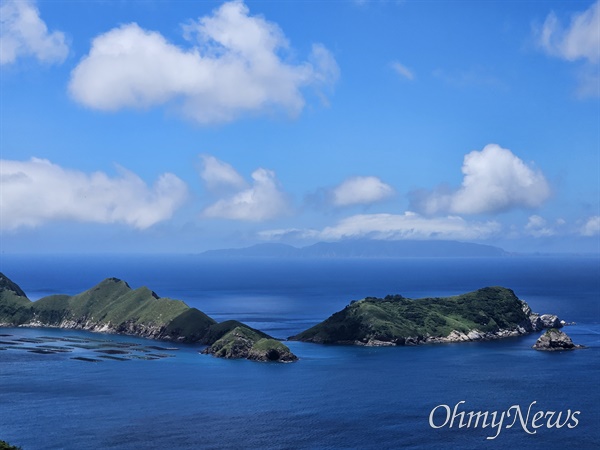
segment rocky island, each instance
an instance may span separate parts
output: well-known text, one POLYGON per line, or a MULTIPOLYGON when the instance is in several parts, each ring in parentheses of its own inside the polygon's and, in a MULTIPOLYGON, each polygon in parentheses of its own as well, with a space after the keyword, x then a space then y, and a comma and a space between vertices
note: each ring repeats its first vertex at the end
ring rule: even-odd
POLYGON ((329 344, 348 344, 372 346, 414 345, 428 343, 444 343, 489 340, 522 335, 550 327, 557 328, 562 327, 562 322, 554 315, 541 315, 532 312, 527 303, 519 299, 512 290, 502 287, 488 287, 472 292, 452 297, 411 299, 396 295, 381 298, 369 297, 353 302, 324 321, 307 330, 289 338, 291 340, 329 344))
POLYGON ((219 323, 196 308, 191 308, 182 301, 159 297, 156 293, 145 287, 133 289, 124 281, 114 278, 108 278, 92 288, 74 296, 62 295, 51 295, 33 302, 29 300, 21 288, 0 272, 0 326, 33 327, 49 327, 131 335, 147 338, 179 342, 204 344, 209 346, 204 352, 218 357, 229 358, 244 358, 261 361, 294 361, 298 358, 285 345, 269 336, 242 323, 232 320, 219 323))
POLYGON ((536 342, 532 348, 542 351, 557 351, 579 349, 584 348, 584 346, 575 344, 573 343, 571 338, 565 333, 555 328, 549 328, 536 342))

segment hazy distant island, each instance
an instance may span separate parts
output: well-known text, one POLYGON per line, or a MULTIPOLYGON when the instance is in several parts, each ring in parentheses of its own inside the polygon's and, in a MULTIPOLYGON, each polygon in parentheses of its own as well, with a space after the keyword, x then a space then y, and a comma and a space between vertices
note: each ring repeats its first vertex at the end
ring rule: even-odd
POLYGON ((50 295, 32 303, 18 285, 0 273, 0 326, 35 327, 53 327, 130 335, 154 339, 209 345, 204 352, 222 358, 246 358, 251 360, 291 362, 298 358, 285 345, 266 334, 234 320, 219 323, 196 308, 191 308, 182 301, 162 298, 145 286, 134 290, 125 282, 116 278, 109 278, 88 290, 77 295, 50 295))
POLYGON ((291 340, 329 344, 348 344, 373 346, 414 345, 426 343, 443 343, 488 340, 522 335, 546 328, 560 328, 564 323, 555 315, 533 313, 527 303, 519 299, 512 290, 502 287, 487 287, 473 292, 451 297, 435 298, 410 299, 397 295, 382 298, 368 297, 350 304, 324 321, 303 332, 289 338, 291 340))
POLYGON ((201 253, 201 256, 210 257, 246 257, 311 258, 378 258, 401 257, 490 257, 507 256, 511 254, 500 248, 489 245, 443 240, 432 241, 416 240, 386 241, 355 239, 349 239, 336 242, 321 242, 300 248, 285 244, 277 243, 265 243, 243 248, 211 250, 201 253))

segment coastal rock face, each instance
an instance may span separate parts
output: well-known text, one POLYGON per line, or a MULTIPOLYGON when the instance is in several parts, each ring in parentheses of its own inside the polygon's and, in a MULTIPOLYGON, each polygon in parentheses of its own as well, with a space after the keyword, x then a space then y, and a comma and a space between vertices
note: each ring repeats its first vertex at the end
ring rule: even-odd
MULTIPOLYGON (((250 336, 255 336, 255 340, 266 338, 276 343, 271 337, 238 322, 231 321, 220 324, 196 308, 191 308, 182 301, 159 297, 156 293, 145 287, 133 289, 125 282, 116 278, 108 278, 92 288, 74 296, 56 295, 45 297, 35 302, 31 302, 17 285, 0 273, 0 326, 50 327, 132 335, 147 338, 192 343, 213 344, 232 328, 232 323, 250 336)), ((235 352, 226 356, 259 359, 258 353, 251 358, 249 352, 235 352)))
POLYGON ((559 328, 563 327, 563 322, 556 315, 546 314, 541 315, 536 313, 532 313, 527 305, 528 312, 529 320, 534 331, 539 331, 543 329, 550 328, 559 328))
POLYGON ((517 297, 512 290, 501 287, 487 287, 473 292, 453 297, 439 298, 428 298, 413 300, 397 295, 380 298, 369 297, 352 303, 323 322, 289 339, 320 343, 349 344, 371 346, 398 345, 415 345, 427 343, 447 343, 476 341, 498 339, 523 335, 546 327, 550 324, 561 326, 559 319, 555 316, 534 314, 528 305, 517 297))
POLYGON ((570 350, 584 348, 583 346, 574 344, 569 336, 565 333, 555 328, 549 328, 536 342, 532 348, 542 351, 555 351, 570 350))

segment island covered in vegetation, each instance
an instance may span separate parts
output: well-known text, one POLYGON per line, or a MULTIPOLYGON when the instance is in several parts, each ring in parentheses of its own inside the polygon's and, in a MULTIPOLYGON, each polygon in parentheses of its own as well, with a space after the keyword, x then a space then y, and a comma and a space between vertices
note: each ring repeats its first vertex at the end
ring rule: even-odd
POLYGON ((218 357, 231 358, 244 358, 260 361, 276 361, 289 362, 298 359, 287 346, 263 333, 235 320, 219 323, 196 308, 191 308, 182 301, 162 298, 145 286, 134 290, 124 281, 114 278, 108 278, 97 285, 77 295, 51 295, 32 302, 18 285, 0 273, 0 326, 52 327, 131 335, 147 338, 187 343, 197 343, 209 345, 204 352, 218 357))
MULTIPOLYGON (((291 362, 298 359, 285 344, 260 331, 234 320, 219 323, 196 308, 191 308, 182 301, 162 298, 146 287, 133 289, 124 281, 114 278, 108 278, 97 285, 77 295, 50 295, 32 303, 18 285, 0 273, 0 326, 33 327, 52 327, 121 334, 185 343, 198 343, 208 346, 201 352, 223 358, 245 358, 249 360, 291 362)), ((389 346, 478 341, 520 336, 547 328, 556 329, 565 324, 556 315, 534 313, 526 302, 519 299, 512 290, 497 286, 484 288, 468 293, 450 297, 411 299, 398 295, 389 295, 384 298, 369 297, 353 302, 324 321, 290 338, 299 341, 327 344, 346 344, 370 346, 389 346)))
POLYGON ((472 292, 452 297, 411 299, 396 295, 383 298, 368 297, 350 304, 324 321, 303 332, 289 338, 291 340, 330 344, 348 344, 374 346, 413 345, 427 343, 463 342, 467 341, 488 340, 522 335, 545 328, 559 328, 563 325, 556 315, 540 315, 532 312, 527 303, 519 299, 512 290, 502 287, 488 287, 472 292))

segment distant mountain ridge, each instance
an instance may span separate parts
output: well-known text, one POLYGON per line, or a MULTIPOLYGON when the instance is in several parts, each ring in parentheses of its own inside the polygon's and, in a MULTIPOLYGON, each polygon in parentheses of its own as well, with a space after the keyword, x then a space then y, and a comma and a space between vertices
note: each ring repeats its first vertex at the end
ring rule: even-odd
POLYGON ((298 257, 327 258, 364 258, 409 257, 486 257, 509 256, 508 252, 500 248, 489 245, 451 241, 423 241, 413 240, 391 241, 359 240, 347 240, 336 242, 321 242, 305 247, 295 247, 287 244, 273 243, 257 244, 249 247, 234 249, 223 249, 211 250, 201 253, 202 256, 219 257, 263 257, 294 258, 298 257))

